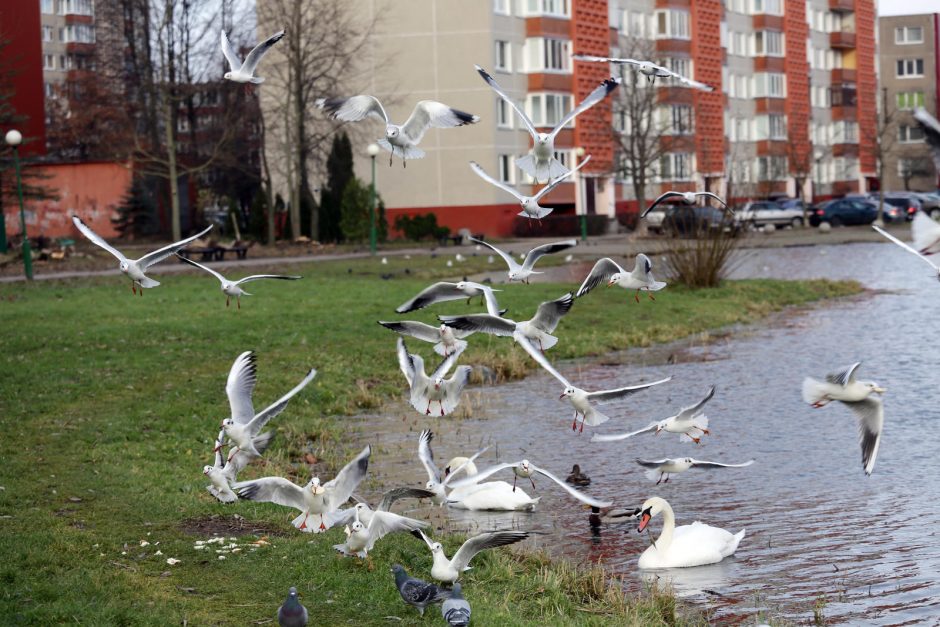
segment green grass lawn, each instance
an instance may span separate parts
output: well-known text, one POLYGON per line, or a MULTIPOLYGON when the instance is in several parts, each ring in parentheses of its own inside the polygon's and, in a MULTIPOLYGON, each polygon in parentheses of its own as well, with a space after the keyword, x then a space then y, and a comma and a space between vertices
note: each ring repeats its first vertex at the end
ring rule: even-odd
MULTIPOLYGON (((311 366, 319 370, 317 377, 270 426, 278 432, 265 468, 250 468, 245 474, 282 474, 303 482, 311 475, 304 454, 322 457, 316 471, 327 478, 344 460, 333 454, 332 439, 343 430, 339 415, 378 405, 405 390, 394 352, 395 336, 374 321, 400 318, 393 309, 436 277, 454 276, 444 259, 393 259, 386 266, 371 261, 325 262, 290 268, 308 277, 297 283, 255 283, 241 310, 226 309, 216 280, 200 274, 166 276, 161 287, 134 298, 124 277, 0 286, 0 409, 2 473, 0 477, 0 615, 7 624, 247 624, 272 618, 289 585, 296 585, 316 624, 387 624, 386 616, 403 617, 403 624, 435 624, 441 621, 436 606, 422 619, 399 601, 388 566, 399 561, 415 576, 429 577, 430 553, 408 535, 384 539, 365 563, 339 558, 330 546, 341 541, 341 529, 316 538, 292 530, 288 511, 265 504, 222 505, 206 494, 202 466, 211 462, 211 443, 228 411, 223 385, 232 361, 242 350, 257 350, 259 378, 254 404, 266 404, 293 386, 311 366), (264 535, 270 544, 223 555, 193 546, 217 528, 244 545, 264 535)), ((671 287, 639 305, 623 290, 599 289, 576 304, 557 332, 561 340, 551 354, 554 360, 668 340, 729 324, 752 321, 783 307, 859 292, 857 283, 760 281, 731 282, 710 292, 671 287)), ((595 624, 669 624, 687 621, 671 597, 658 594, 627 600, 597 571, 579 570, 535 556, 492 550, 477 557, 464 588, 478 625, 595 624)), ((503 339, 474 338, 461 363, 486 363, 506 376, 519 376, 532 366, 503 339)), ((507 286, 499 295, 511 318, 527 319, 540 301, 557 297, 576 285, 507 286)), ((460 301, 405 316, 433 323, 434 314, 469 309, 460 301)), ((430 345, 414 341, 408 345, 432 362, 430 345)), ((465 274, 486 266, 479 257, 460 267, 465 274)), ((444 539, 448 553, 456 549, 458 538, 444 539)))

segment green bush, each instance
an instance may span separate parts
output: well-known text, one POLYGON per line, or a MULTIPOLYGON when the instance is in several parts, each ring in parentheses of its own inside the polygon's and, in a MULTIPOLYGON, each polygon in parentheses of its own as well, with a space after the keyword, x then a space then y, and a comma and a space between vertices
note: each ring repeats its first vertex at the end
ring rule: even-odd
POLYGON ((429 238, 434 239, 438 239, 448 236, 450 232, 448 228, 439 226, 438 227, 436 215, 432 213, 413 216, 402 215, 395 219, 395 228, 401 232, 408 240, 418 241, 429 238))
MULTIPOLYGON (((345 239, 354 242, 361 242, 368 241, 371 227, 371 188, 354 176, 346 185, 341 200, 341 217, 340 228, 345 239)), ((387 224, 384 214, 384 203, 377 197, 377 212, 376 219, 377 241, 385 241, 387 237, 387 224)))

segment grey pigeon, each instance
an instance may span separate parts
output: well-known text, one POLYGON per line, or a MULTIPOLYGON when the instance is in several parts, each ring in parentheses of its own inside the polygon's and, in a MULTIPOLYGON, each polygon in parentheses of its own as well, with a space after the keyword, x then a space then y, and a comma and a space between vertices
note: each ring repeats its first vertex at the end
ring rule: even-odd
POLYGON ((470 624, 471 607, 461 594, 461 585, 455 582, 450 597, 443 602, 441 610, 444 618, 447 623, 453 627, 465 627, 470 624))
POLYGON ((281 627, 305 627, 308 623, 308 611, 300 602, 297 595, 297 591, 295 587, 290 587, 288 596, 277 612, 278 622, 281 627))
POLYGON ((396 564, 390 569, 395 575, 396 585, 403 600, 408 604, 417 608, 423 617, 426 605, 440 602, 449 598, 449 593, 436 585, 422 580, 410 577, 401 565, 396 564))

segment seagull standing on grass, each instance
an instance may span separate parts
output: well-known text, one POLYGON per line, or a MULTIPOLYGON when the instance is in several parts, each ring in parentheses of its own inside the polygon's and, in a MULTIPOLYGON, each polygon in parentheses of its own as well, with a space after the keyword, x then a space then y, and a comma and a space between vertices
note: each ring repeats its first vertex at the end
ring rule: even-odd
POLYGON ((622 81, 618 78, 610 78, 604 81, 595 89, 576 107, 571 111, 548 133, 539 132, 529 117, 502 89, 489 73, 479 66, 475 66, 477 71, 487 84, 518 114, 533 140, 533 148, 529 154, 516 160, 516 165, 524 172, 530 175, 537 181, 548 181, 568 174, 570 170, 554 157, 555 150, 554 140, 559 133, 580 114, 589 109, 606 98, 622 81))
POLYGON ((443 379, 456 362, 460 352, 453 353, 444 359, 431 375, 427 376, 424 369, 424 360, 418 355, 409 353, 402 338, 398 338, 397 349, 400 368, 410 387, 410 403, 420 413, 430 415, 432 402, 438 403, 441 417, 453 412, 459 402, 461 393, 468 382, 472 368, 466 365, 457 367, 453 375, 448 379, 443 379))
POLYGON ((518 281, 528 283, 530 275, 543 273, 533 269, 536 262, 544 256, 566 250, 577 245, 577 240, 573 239, 541 245, 532 249, 525 253, 524 260, 521 266, 511 255, 487 242, 470 238, 470 240, 488 247, 500 256, 506 263, 508 267, 508 278, 509 282, 518 281))
POLYGON ((340 506, 346 502, 367 474, 371 447, 367 445, 360 454, 345 466, 334 479, 322 485, 318 477, 313 477, 305 486, 301 487, 282 477, 266 477, 251 481, 236 483, 232 487, 239 497, 248 500, 269 502, 299 510, 301 514, 292 521, 293 526, 299 530, 309 533, 320 533, 326 531, 334 525, 348 522, 355 513, 355 508, 340 510, 340 506), (320 522, 318 527, 308 525, 308 520, 311 515, 319 516, 320 522))
POLYGON ((573 294, 569 293, 557 299, 541 303, 534 317, 526 321, 516 322, 507 318, 485 314, 474 314, 459 316, 438 316, 443 323, 465 333, 481 332, 499 336, 510 336, 519 342, 523 341, 537 343, 540 351, 544 352, 555 345, 559 339, 552 335, 563 316, 569 312, 574 302, 573 294))
POLYGON ((118 259, 120 271, 129 277, 132 281, 132 291, 136 294, 139 287, 141 296, 144 288, 153 288, 159 286, 159 282, 146 276, 145 273, 150 267, 172 255, 206 234, 212 229, 211 225, 201 232, 150 253, 136 260, 127 259, 123 254, 111 246, 102 238, 81 221, 77 216, 72 216, 72 222, 84 236, 96 245, 104 249, 118 259))
POLYGON ((802 390, 803 400, 816 408, 823 407, 833 400, 840 401, 854 413, 857 420, 862 457, 862 464, 866 475, 871 475, 877 456, 884 423, 883 401, 874 394, 883 395, 887 390, 872 381, 858 381, 855 376, 861 362, 857 362, 837 372, 828 374, 825 381, 819 381, 808 377, 804 379, 802 390))
POLYGON ((648 61, 643 61, 626 58, 618 58, 604 57, 582 54, 573 54, 572 58, 579 61, 592 62, 607 63, 619 65, 631 65, 639 72, 647 77, 650 84, 657 78, 674 78, 685 85, 703 91, 710 92, 714 91, 714 88, 706 84, 690 79, 664 67, 660 66, 648 61))
MULTIPOLYGON (((913 247, 900 240, 876 225, 872 225, 873 229, 892 242, 921 259, 931 267, 936 273, 937 280, 940 280, 940 267, 924 254, 913 247)), ((923 215, 919 213, 916 215, 923 215)), ((930 220, 930 218, 925 219, 930 220)))
POLYGON ((712 198, 716 200, 727 210, 727 205, 725 201, 718 196, 710 192, 687 192, 667 191, 656 199, 651 205, 640 214, 639 218, 643 218, 659 204, 673 198, 677 199, 687 205, 694 205, 699 197, 712 198))
POLYGON ((496 473, 506 469, 512 469, 514 476, 512 490, 516 492, 516 483, 518 478, 529 479, 534 490, 535 486, 532 476, 537 473, 546 477, 558 485, 571 496, 585 504, 595 507, 609 507, 613 503, 609 501, 601 501, 584 494, 568 485, 552 473, 533 464, 528 460, 524 459, 518 462, 498 464, 466 478, 456 482, 452 486, 454 490, 478 484, 496 473))
POLYGON ((592 441, 606 442, 623 440, 644 433, 653 432, 657 435, 662 431, 680 434, 680 442, 693 442, 699 445, 701 437, 710 433, 708 426, 708 418, 703 414, 704 406, 713 396, 716 388, 712 386, 706 396, 695 405, 682 408, 678 414, 669 418, 651 423, 642 429, 625 434, 605 435, 593 434, 592 441))
POLYGON ((740 468, 752 465, 754 460, 738 464, 725 464, 716 462, 697 460, 690 457, 684 458, 669 458, 653 461, 637 459, 636 463, 648 469, 645 474, 648 479, 655 480, 658 486, 661 482, 669 483, 670 475, 684 472, 691 468, 715 469, 720 468, 740 468))
POLYGON ((637 254, 634 269, 629 273, 610 258, 603 258, 597 261, 577 292, 575 297, 580 297, 586 294, 603 282, 607 282, 607 288, 616 285, 629 290, 636 290, 635 299, 638 304, 640 291, 645 291, 651 300, 655 300, 651 292, 660 290, 667 286, 665 282, 655 280, 651 273, 652 264, 649 258, 644 254, 637 254))
POLYGON ((659 384, 665 383, 671 380, 671 376, 658 381, 610 390, 591 392, 575 387, 550 364, 544 355, 528 342, 519 343, 539 365, 557 379, 565 387, 558 400, 567 399, 575 411, 572 430, 577 430, 578 416, 582 415, 580 431, 582 433, 585 424, 594 427, 606 422, 611 419, 593 407, 592 402, 603 402, 622 398, 659 384))
POLYGON ((230 306, 230 299, 234 297, 237 303, 237 308, 240 309, 240 295, 251 296, 251 294, 243 290, 240 286, 245 283, 258 280, 267 279, 290 280, 298 280, 302 278, 301 276, 278 275, 253 275, 234 281, 230 281, 220 274, 206 266, 191 260, 177 253, 177 255, 183 262, 201 269, 216 277, 221 282, 221 290, 226 296, 226 307, 230 306))
POLYGON ((254 443, 259 433, 269 421, 283 411, 292 397, 301 391, 316 375, 316 369, 311 369, 298 385, 271 405, 255 415, 252 400, 252 395, 256 379, 256 369, 254 355, 250 350, 243 353, 237 358, 230 371, 226 386, 226 391, 231 407, 231 417, 223 420, 221 427, 230 441, 234 444, 228 455, 228 462, 240 451, 244 451, 254 456, 261 456, 254 443))
POLYGON ((434 344, 434 351, 444 357, 463 351, 467 346, 467 342, 462 339, 470 335, 473 331, 466 331, 453 328, 445 324, 435 327, 419 321, 378 321, 379 324, 395 332, 434 344))
POLYGON ((475 555, 483 550, 513 544, 529 538, 532 533, 521 531, 497 531, 480 534, 467 540, 454 555, 452 559, 447 559, 441 544, 437 542, 433 542, 419 529, 411 533, 416 537, 425 541, 433 556, 433 564, 430 576, 439 581, 450 584, 455 583, 463 572, 470 569, 468 564, 475 555))
POLYGON ((263 78, 255 77, 254 73, 261 59, 271 47, 283 38, 286 33, 282 30, 275 34, 252 49, 243 62, 231 44, 224 30, 222 30, 220 35, 222 52, 230 67, 230 71, 224 74, 223 78, 235 82, 245 84, 245 83, 260 84, 264 82, 263 78))
POLYGON ((506 310, 500 310, 494 292, 499 291, 482 284, 469 281, 461 281, 456 283, 448 282, 438 282, 421 291, 414 297, 397 308, 396 313, 406 313, 423 308, 441 302, 466 299, 468 304, 472 298, 480 296, 486 304, 487 311, 492 315, 502 315, 506 310))
POLYGON ((379 99, 368 95, 358 95, 347 98, 338 98, 318 99, 315 103, 317 107, 328 112, 331 118, 354 123, 370 117, 386 123, 386 137, 375 142, 382 148, 390 152, 390 167, 394 156, 400 156, 404 167, 408 159, 419 159, 425 157, 425 152, 417 147, 427 130, 432 127, 439 128, 451 128, 479 122, 480 117, 450 107, 439 102, 425 100, 418 102, 408 120, 402 125, 392 124, 379 99))
POLYGON ((573 169, 568 172, 553 179, 533 196, 525 196, 514 187, 493 178, 485 172, 479 164, 473 161, 470 162, 471 167, 476 174, 484 180, 510 194, 519 200, 522 210, 517 215, 526 218, 540 220, 552 213, 553 209, 540 206, 538 201, 546 196, 559 184, 572 174, 578 171, 591 160, 591 156, 589 155, 573 169))

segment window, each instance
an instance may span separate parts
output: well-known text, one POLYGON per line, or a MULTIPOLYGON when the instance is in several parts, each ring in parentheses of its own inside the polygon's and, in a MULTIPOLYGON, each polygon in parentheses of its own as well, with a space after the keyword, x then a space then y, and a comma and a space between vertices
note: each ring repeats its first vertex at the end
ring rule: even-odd
POLYGON ((830 89, 825 86, 819 85, 814 85, 811 89, 811 103, 812 107, 827 108, 831 106, 831 94, 830 89))
POLYGON ((535 126, 542 127, 555 127, 572 108, 572 96, 568 94, 537 93, 528 95, 526 101, 526 111, 535 126))
POLYGON ((751 5, 751 13, 757 15, 755 14, 783 15, 783 11, 782 0, 752 0, 751 5))
POLYGON ((570 14, 568 0, 526 0, 526 15, 544 15, 567 18, 570 14))
POLYGON ((689 13, 686 11, 670 9, 656 11, 656 35, 658 39, 690 39, 690 30, 689 13))
MULTIPOLYGON (((671 71, 684 77, 692 78, 692 71, 691 60, 687 58, 669 58, 665 60, 664 66, 671 71)), ((684 83, 674 83, 675 86, 684 86, 684 83)))
POLYGON ((919 107, 923 107, 925 102, 924 91, 913 91, 911 92, 901 92, 896 95, 897 108, 903 110, 912 110, 919 107))
POLYGON ((666 153, 660 157, 659 168, 659 176, 661 180, 668 181, 673 181, 690 180, 692 176, 692 157, 691 153, 666 153))
POLYGON ((506 183, 511 184, 515 184, 515 178, 514 157, 510 155, 498 155, 498 176, 500 181, 506 183))
POLYGON ((784 156, 762 156, 758 158, 758 181, 772 181, 785 180, 787 177, 787 158, 784 156))
POLYGON ((684 135, 694 133, 694 120, 692 107, 687 105, 673 105, 663 111, 668 117, 663 125, 668 127, 668 133, 675 135, 684 135))
POLYGON ((784 38, 782 33, 777 31, 758 31, 754 33, 754 51, 757 56, 763 56, 784 57, 784 38))
POLYGON ((539 38, 530 38, 525 41, 524 52, 526 63, 526 72, 570 72, 570 40, 539 38))
POLYGON ((900 125, 898 128, 898 141, 902 143, 914 143, 923 141, 925 136, 922 128, 918 126, 914 126, 900 125))
POLYGON ((495 43, 495 70, 502 71, 511 72, 511 42, 498 40, 495 43))
POLYGON ((46 25, 42 25, 42 42, 49 42, 53 41, 54 37, 54 31, 53 27, 46 25))
POLYGON ((54 55, 46 54, 44 57, 44 61, 43 70, 55 70, 55 59, 54 55))
POLYGON ((756 140, 785 140, 787 137, 786 116, 777 114, 771 114, 767 115, 760 115, 755 118, 756 124, 756 140))
POLYGON ((513 128, 513 112, 511 107, 502 97, 497 97, 496 101, 497 113, 497 127, 502 128, 509 129, 513 128))
POLYGON ((786 97, 786 78, 784 74, 778 73, 757 73, 754 77, 754 97, 786 97))
POLYGON ((922 27, 912 27, 897 27, 895 30, 895 44, 901 45, 918 44, 923 43, 924 40, 922 27))
POLYGON ((636 38, 646 38, 646 26, 647 14, 637 11, 624 11, 623 24, 623 28, 624 34, 636 38))
POLYGON ((66 14, 72 14, 92 16, 94 15, 92 0, 60 0, 60 12, 64 12, 66 14), (62 7, 64 4, 64 10, 62 7))
POLYGON ((494 13, 505 15, 511 15, 511 0, 493 0, 493 9, 494 13))
POLYGON ((857 180, 858 176, 858 159, 853 157, 837 157, 833 159, 834 180, 841 181, 846 181, 857 180))
POLYGON ((82 24, 73 24, 65 27, 65 37, 63 41, 67 43, 95 43, 95 30, 93 26, 82 24))
POLYGON ((922 158, 899 158, 897 165, 898 172, 898 176, 904 179, 908 179, 916 177, 927 177, 932 176, 933 170, 928 161, 922 158))
POLYGON ((859 135, 857 122, 844 120, 833 123, 832 132, 833 143, 858 143, 858 139, 859 135))
POLYGON ((54 5, 53 0, 40 0, 40 6, 42 14, 54 14, 54 5))
POLYGON ((896 62, 897 74, 897 78, 906 78, 923 77, 924 73, 924 64, 923 59, 901 59, 896 62))
POLYGON ((46 82, 44 84, 44 89, 45 97, 49 99, 55 99, 56 95, 55 89, 52 83, 46 82))

